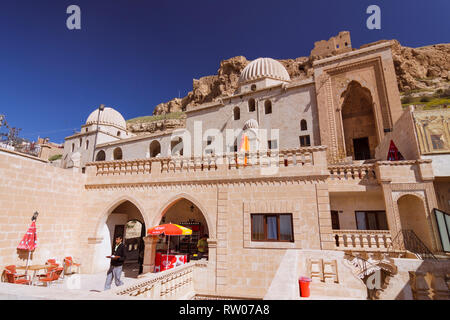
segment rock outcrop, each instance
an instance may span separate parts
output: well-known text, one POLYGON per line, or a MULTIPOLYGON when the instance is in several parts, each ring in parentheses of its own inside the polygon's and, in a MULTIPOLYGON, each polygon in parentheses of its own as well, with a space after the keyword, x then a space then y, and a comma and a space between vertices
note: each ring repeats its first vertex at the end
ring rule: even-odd
MULTIPOLYGON (((407 93, 413 90, 420 90, 427 89, 434 90, 440 87, 445 87, 444 83, 450 80, 450 43, 433 45, 416 48, 412 48, 403 46, 396 40, 391 40, 393 44, 392 47, 392 52, 399 90, 403 92, 407 93)), ((361 48, 387 41, 386 39, 373 43, 361 46, 361 48)))

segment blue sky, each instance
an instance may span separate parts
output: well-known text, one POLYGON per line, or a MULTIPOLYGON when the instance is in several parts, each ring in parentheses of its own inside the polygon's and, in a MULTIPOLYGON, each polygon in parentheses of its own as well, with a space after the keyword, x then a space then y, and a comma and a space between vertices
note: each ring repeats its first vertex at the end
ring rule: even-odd
POLYGON ((397 0, 393 1, 365 0, 266 1, 234 0, 221 1, 207 0, 176 1, 126 0, 0 0, 0 114, 5 114, 10 125, 22 128, 21 136, 33 140, 47 135, 52 141, 61 142, 83 124, 90 112, 102 103, 117 109, 126 119, 151 114, 155 106, 192 90, 192 79, 216 73, 221 60, 242 54, 250 60, 258 57, 291 58, 308 55, 316 41, 328 38, 343 30, 350 30, 353 47, 382 39, 397 39, 404 45, 413 47, 450 42, 450 0, 397 0), (81 7, 81 30, 71 31, 66 28, 66 9, 71 3, 81 7), (381 30, 366 29, 366 9, 371 3, 381 6, 381 30))

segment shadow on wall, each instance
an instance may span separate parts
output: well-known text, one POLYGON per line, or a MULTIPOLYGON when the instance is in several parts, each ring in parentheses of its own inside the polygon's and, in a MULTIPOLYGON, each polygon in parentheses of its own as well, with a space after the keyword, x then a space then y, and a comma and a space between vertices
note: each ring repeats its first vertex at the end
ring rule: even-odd
POLYGON ((450 300, 449 275, 450 265, 450 261, 434 260, 427 259, 422 261, 415 271, 404 271, 404 276, 409 278, 408 282, 397 295, 394 299, 403 299, 408 298, 416 300, 450 300))

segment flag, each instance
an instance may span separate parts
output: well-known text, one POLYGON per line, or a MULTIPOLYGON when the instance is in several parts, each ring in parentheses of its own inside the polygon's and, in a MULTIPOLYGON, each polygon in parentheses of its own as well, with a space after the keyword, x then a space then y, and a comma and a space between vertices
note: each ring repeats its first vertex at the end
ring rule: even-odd
POLYGON ((404 160, 404 158, 400 152, 395 145, 392 139, 390 142, 389 152, 388 150, 387 160, 389 161, 393 161, 404 160))
MULTIPOLYGON (((249 150, 249 143, 248 138, 246 134, 243 134, 242 137, 240 146, 239 151, 239 152, 243 152, 247 153, 249 150)), ((248 164, 247 163, 247 156, 245 153, 244 158, 244 165, 248 164)))

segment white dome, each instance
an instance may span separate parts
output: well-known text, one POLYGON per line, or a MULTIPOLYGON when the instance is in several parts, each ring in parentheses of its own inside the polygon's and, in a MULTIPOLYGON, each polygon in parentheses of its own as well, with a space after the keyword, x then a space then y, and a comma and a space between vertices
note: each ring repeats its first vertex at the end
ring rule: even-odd
POLYGON ((286 81, 290 81, 290 77, 287 71, 283 65, 279 62, 271 58, 259 58, 254 60, 245 67, 240 76, 239 81, 241 83, 246 83, 246 82, 266 77, 279 80, 286 81))
POLYGON ((244 131, 248 129, 258 129, 259 125, 258 127, 258 122, 254 119, 249 119, 251 120, 247 120, 244 124, 243 129, 244 131))
MULTIPOLYGON (((126 122, 122 115, 117 111, 109 107, 105 107, 103 111, 100 111, 99 122, 99 124, 108 125, 113 125, 123 129, 126 130, 126 122)), ((99 109, 95 109, 89 116, 86 122, 86 125, 93 124, 97 124, 97 121, 99 113, 99 109)))

